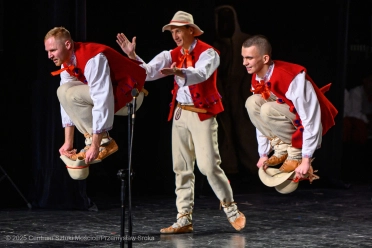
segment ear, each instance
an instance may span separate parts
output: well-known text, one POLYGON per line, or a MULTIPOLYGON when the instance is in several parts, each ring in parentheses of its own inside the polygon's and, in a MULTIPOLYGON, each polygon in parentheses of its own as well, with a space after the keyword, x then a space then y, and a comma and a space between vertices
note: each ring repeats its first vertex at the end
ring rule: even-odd
POLYGON ((66 50, 70 50, 72 47, 72 45, 71 40, 66 40, 64 44, 66 45, 64 46, 68 49, 66 50))
POLYGON ((264 64, 267 64, 270 60, 270 56, 268 55, 264 55, 263 58, 264 64))
POLYGON ((194 33, 194 28, 193 27, 189 27, 189 31, 192 36, 194 33))

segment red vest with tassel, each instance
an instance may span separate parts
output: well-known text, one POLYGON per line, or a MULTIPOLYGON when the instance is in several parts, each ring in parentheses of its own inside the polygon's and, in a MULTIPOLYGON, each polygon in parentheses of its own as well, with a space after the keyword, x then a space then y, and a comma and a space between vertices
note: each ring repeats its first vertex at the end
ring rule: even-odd
MULTIPOLYGON (((206 109, 208 113, 198 113, 199 119, 202 121, 216 115, 224 110, 221 98, 222 98, 217 89, 216 80, 217 82, 217 70, 215 70, 213 74, 205 81, 197 84, 188 86, 190 91, 193 102, 195 107, 200 108, 206 109)), ((216 49, 209 45, 199 40, 190 54, 192 57, 192 66, 195 67, 196 60, 198 61, 200 54, 207 49, 212 48, 219 53, 216 49)), ((174 81, 174 89, 172 90, 173 98, 170 104, 170 110, 168 118, 169 122, 172 118, 176 104, 176 100, 177 92, 179 88, 178 84, 174 81)), ((172 62, 178 63, 183 55, 181 52, 182 47, 178 47, 171 51, 172 62)))
MULTIPOLYGON (((277 96, 277 103, 286 103, 290 107, 290 111, 296 114, 296 119, 293 121, 297 129, 292 136, 292 146, 296 148, 302 148, 302 135, 303 129, 302 122, 293 104, 285 95, 292 81, 299 73, 304 72, 306 73, 306 78, 312 85, 315 91, 320 105, 321 112, 322 132, 322 136, 335 124, 334 119, 338 112, 336 108, 332 104, 325 96, 324 93, 330 89, 331 83, 319 89, 307 73, 305 68, 299 65, 286 62, 282 61, 274 61, 274 69, 271 77, 269 81, 265 84, 271 92, 277 96)), ((252 86, 254 87, 260 83, 255 80, 256 76, 257 75, 253 75, 252 80, 252 86)))
POLYGON ((133 99, 131 92, 134 87, 141 91, 144 85, 146 77, 146 73, 144 69, 139 66, 139 62, 130 59, 110 47, 101 44, 84 42, 74 42, 74 46, 76 59, 76 66, 68 66, 64 63, 64 68, 55 72, 52 72, 52 75, 57 75, 65 69, 70 75, 78 78, 82 82, 86 84, 88 83, 85 78, 84 73, 86 63, 97 54, 102 53, 106 56, 110 69, 110 76, 113 88, 115 104, 115 113, 133 99))

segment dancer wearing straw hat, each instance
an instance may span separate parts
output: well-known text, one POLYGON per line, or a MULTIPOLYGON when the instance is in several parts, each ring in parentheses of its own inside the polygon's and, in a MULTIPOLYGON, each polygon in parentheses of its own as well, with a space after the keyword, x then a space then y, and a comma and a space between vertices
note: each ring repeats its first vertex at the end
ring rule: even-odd
POLYGON ((162 228, 159 232, 168 234, 193 232, 192 216, 194 205, 194 165, 196 160, 201 173, 206 176, 211 187, 218 198, 227 216, 228 220, 235 229, 239 231, 245 227, 246 220, 244 214, 238 210, 237 205, 234 201, 232 189, 224 172, 220 167, 221 161, 218 148, 216 115, 223 111, 221 97, 216 87, 217 69, 220 63, 219 52, 214 48, 196 37, 204 33, 194 22, 192 14, 182 11, 178 11, 167 25, 163 26, 162 31, 170 31, 177 47, 171 50, 162 52, 147 64, 135 53, 136 37, 130 42, 125 35, 121 33, 117 35, 117 42, 129 58, 144 62, 140 65, 146 69, 147 73, 146 81, 152 81, 167 76, 174 77, 173 99, 170 105, 169 121, 173 119, 172 132, 172 145, 173 167, 176 177, 176 204, 178 213, 176 223, 166 228, 162 228))

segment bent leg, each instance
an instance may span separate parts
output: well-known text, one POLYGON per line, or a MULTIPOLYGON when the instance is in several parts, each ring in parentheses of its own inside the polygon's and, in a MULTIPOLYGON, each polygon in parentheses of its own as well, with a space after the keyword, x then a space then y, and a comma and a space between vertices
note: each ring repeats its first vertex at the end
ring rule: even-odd
POLYGON ((189 126, 194 142, 197 165, 202 174, 206 176, 209 183, 212 189, 220 201, 229 203, 234 201, 233 196, 232 189, 224 172, 220 167, 221 161, 218 146, 218 124, 215 117, 210 118, 201 122, 197 114, 191 112, 189 119, 189 126))
POLYGON ((63 108, 66 112, 69 117, 79 131, 83 134, 87 133, 92 134, 92 114, 93 102, 90 96, 89 90, 89 86, 82 83, 78 81, 72 81, 74 82, 69 82, 62 85, 58 88, 57 93, 58 98, 63 108))
POLYGON ((245 105, 246 108, 250 119, 254 126, 265 136, 269 138, 271 138, 275 137, 269 126, 265 122, 262 118, 261 113, 262 106, 263 106, 268 103, 267 101, 262 98, 260 94, 255 94, 247 98, 245 105))

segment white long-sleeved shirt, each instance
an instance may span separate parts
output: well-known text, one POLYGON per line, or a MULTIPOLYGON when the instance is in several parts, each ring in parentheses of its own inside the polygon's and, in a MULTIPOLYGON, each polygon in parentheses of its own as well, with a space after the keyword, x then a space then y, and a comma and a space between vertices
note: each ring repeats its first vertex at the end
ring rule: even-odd
MULTIPOLYGON (((93 122, 92 125, 93 133, 100 133, 111 130, 113 126, 114 116, 114 98, 112 84, 110 76, 110 69, 107 58, 103 53, 100 53, 89 60, 88 61, 84 70, 84 75, 88 83, 91 97, 93 101, 92 118, 93 122)), ((61 85, 71 81, 79 81, 77 77, 71 76, 68 72, 64 71, 60 75, 61 79, 60 83, 61 85)), ((65 111, 61 105, 61 114, 63 127, 75 125, 65 111)), ((74 55, 71 62, 74 65, 76 65, 76 59, 74 55)))
MULTIPOLYGON (((320 106, 314 89, 311 83, 305 78, 306 74, 302 72, 293 79, 285 95, 288 99, 292 101, 301 120, 304 128, 303 135, 302 156, 311 158, 316 149, 320 147, 322 139, 322 132, 321 115, 320 106)), ((258 144, 258 151, 261 157, 262 155, 270 153, 271 149, 269 141, 260 131, 256 129, 256 132, 258 144)), ((269 81, 272 74, 272 70, 271 72, 266 81, 269 81)), ((263 80, 256 75, 256 80, 263 80)), ((276 98, 276 97, 272 92, 270 96, 276 98)), ((275 63, 273 69, 275 71, 275 63)))
MULTIPOLYGON (((220 58, 217 52, 214 49, 210 48, 201 53, 198 60, 195 64, 195 67, 181 68, 181 70, 185 76, 184 78, 178 76, 174 76, 176 82, 180 87, 178 91, 176 100, 181 103, 193 103, 191 96, 190 91, 188 86, 200 83, 206 81, 213 73, 218 67, 220 63, 220 58)), ((155 56, 149 63, 145 63, 138 55, 136 58, 138 61, 142 62, 141 66, 145 69, 147 74, 146 81, 152 81, 161 78, 165 77, 167 75, 161 74, 160 70, 164 68, 170 68, 172 63, 171 53, 172 49, 168 51, 164 51, 155 56)), ((192 52, 197 42, 196 38, 190 48, 189 52, 192 52)), ((182 49, 180 53, 183 53, 182 49)))

